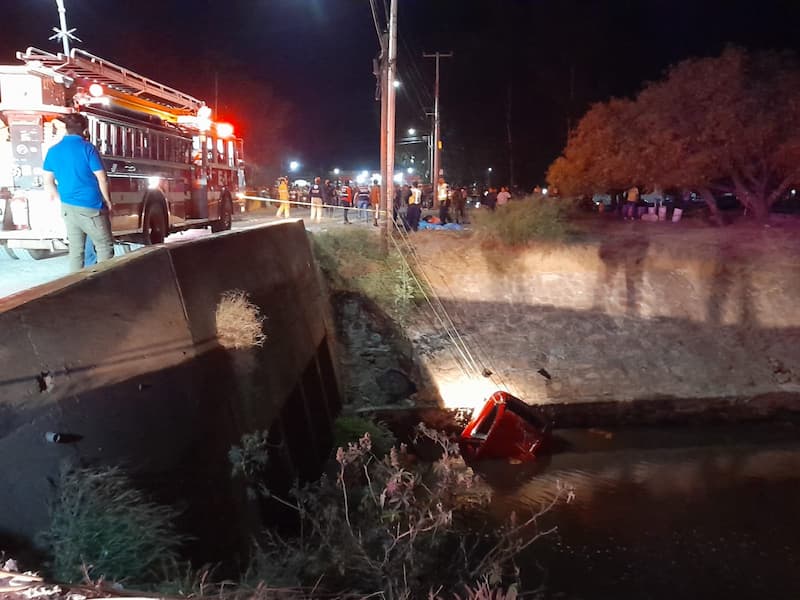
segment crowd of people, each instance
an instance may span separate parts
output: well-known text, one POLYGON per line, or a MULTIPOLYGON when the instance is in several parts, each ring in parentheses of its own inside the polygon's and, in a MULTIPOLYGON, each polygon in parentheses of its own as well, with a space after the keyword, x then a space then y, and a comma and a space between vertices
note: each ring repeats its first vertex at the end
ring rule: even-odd
MULTIPOLYGON (((417 231, 423 218, 423 210, 429 208, 429 212, 424 218, 426 222, 442 226, 450 224, 462 225, 468 223, 469 205, 481 206, 493 211, 508 204, 513 198, 509 186, 490 186, 483 191, 475 186, 451 186, 441 177, 435 186, 421 184, 418 180, 393 186, 393 219, 400 226, 411 231, 417 231)), ((291 186, 288 177, 281 177, 272 196, 265 191, 262 196, 277 198, 279 206, 275 216, 290 218, 292 204, 310 205, 310 223, 320 223, 323 216, 333 217, 335 212, 340 211, 345 225, 354 222, 351 218, 354 211, 357 220, 379 226, 381 187, 379 180, 374 179, 368 183, 362 179, 354 183, 350 178, 341 178, 334 181, 317 177, 307 187, 291 186)), ((542 193, 542 188, 536 188, 532 194, 542 193)))

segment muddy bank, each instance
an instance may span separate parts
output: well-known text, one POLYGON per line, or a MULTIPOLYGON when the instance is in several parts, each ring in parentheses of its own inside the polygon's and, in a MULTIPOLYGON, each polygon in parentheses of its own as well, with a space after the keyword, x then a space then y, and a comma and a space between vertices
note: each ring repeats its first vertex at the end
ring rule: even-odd
POLYGON ((798 409, 800 390, 800 312, 795 305, 800 293, 800 246, 794 231, 747 226, 716 229, 621 223, 570 243, 513 250, 481 247, 472 236, 422 232, 413 239, 433 287, 480 364, 488 366, 496 375, 489 382, 464 371, 446 333, 422 306, 407 333, 446 406, 474 406, 483 388, 502 387, 572 424, 609 422, 660 422, 707 417, 727 419, 760 418, 798 409))

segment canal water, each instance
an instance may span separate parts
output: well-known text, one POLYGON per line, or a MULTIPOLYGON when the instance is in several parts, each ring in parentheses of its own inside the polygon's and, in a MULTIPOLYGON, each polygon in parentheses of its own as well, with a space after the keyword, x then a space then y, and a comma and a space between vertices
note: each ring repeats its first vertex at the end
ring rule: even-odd
POLYGON ((553 454, 532 465, 485 464, 476 469, 496 488, 492 508, 498 518, 515 511, 520 519, 545 506, 560 492, 560 501, 540 519, 540 529, 556 526, 558 530, 527 549, 519 560, 525 590, 539 589, 542 598, 729 599, 800 599, 800 426, 788 422, 752 425, 557 431, 553 454))

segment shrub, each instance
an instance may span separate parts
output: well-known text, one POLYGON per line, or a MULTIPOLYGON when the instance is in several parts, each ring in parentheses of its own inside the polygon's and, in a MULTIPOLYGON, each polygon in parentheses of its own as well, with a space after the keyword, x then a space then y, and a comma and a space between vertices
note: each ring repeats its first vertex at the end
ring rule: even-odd
POLYGON ((241 445, 233 445, 227 455, 232 467, 231 477, 242 476, 247 486, 248 497, 255 498, 257 488, 262 482, 263 475, 269 459, 269 452, 268 431, 264 430, 251 433, 246 433, 241 436, 241 445))
POLYGON ((71 469, 66 467, 61 470, 57 493, 52 509, 50 528, 42 535, 53 561, 52 570, 57 581, 74 582, 82 579, 84 566, 91 577, 119 581, 124 579, 139 583, 157 582, 164 565, 177 563, 178 549, 183 540, 172 525, 179 512, 171 508, 149 501, 145 494, 135 488, 127 476, 119 468, 71 469))
POLYGON ((402 447, 393 449, 381 460, 374 455, 369 433, 336 452, 336 476, 322 477, 318 482, 293 489, 289 500, 270 497, 298 512, 299 534, 286 538, 273 531, 267 531, 255 550, 248 581, 311 588, 320 596, 345 590, 358 595, 377 593, 387 599, 435 596, 437 590, 468 589, 468 598, 504 598, 489 591, 518 575, 513 557, 548 531, 538 531, 535 521, 542 512, 521 523, 512 518, 506 526, 489 525, 482 511, 489 505, 490 491, 463 461, 457 446, 444 434, 419 426, 420 434, 440 447, 441 457, 432 464, 419 462, 402 447), (479 589, 471 587, 482 580, 487 583, 479 589))
POLYGON ((529 197, 519 201, 514 201, 492 212, 486 210, 476 211, 474 218, 478 235, 484 241, 511 246, 521 246, 533 241, 563 241, 569 234, 568 218, 573 207, 568 201, 529 197))
POLYGON ((396 438, 390 429, 384 423, 360 416, 348 415, 337 418, 334 424, 334 447, 347 447, 351 443, 355 443, 366 434, 370 436, 373 452, 377 457, 381 458, 386 455, 397 442, 396 438))

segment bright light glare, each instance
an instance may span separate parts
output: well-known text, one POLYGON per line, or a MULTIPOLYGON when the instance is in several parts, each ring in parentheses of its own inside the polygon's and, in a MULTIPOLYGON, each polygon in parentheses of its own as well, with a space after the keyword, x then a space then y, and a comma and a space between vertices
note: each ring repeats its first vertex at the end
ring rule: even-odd
POLYGON ((299 168, 300 164, 297 160, 293 160, 289 162, 289 167, 291 171, 295 171, 299 168))
POLYGON ((399 172, 395 174, 393 178, 394 182, 399 184, 403 182, 403 176, 402 172, 399 172))
POLYGON ((333 172, 335 175, 339 175, 340 173, 340 169, 338 168, 334 168, 333 172))
POLYGON ((300 187, 306 187, 310 184, 307 180, 302 179, 298 179, 294 181, 294 185, 300 187))
POLYGON ((104 94, 104 90, 101 84, 94 83, 90 85, 89 90, 90 95, 96 98, 100 97, 104 94))
POLYGON ((396 88, 398 88, 401 86, 401 82, 398 80, 394 80, 393 82, 393 86, 396 88))
POLYGON ((408 135, 412 136, 416 135, 416 129, 412 128, 409 128, 408 131, 408 135))
POLYGON ((157 176, 151 176, 149 177, 148 178, 148 189, 158 189, 160 185, 161 178, 157 176))
POLYGON ((406 170, 406 171, 408 174, 412 174, 414 171, 415 170, 411 167, 408 167, 406 170))
POLYGON ((228 123, 217 123, 216 128, 218 136, 223 139, 232 137, 234 132, 234 126, 228 123))
POLYGON ((362 184, 366 183, 367 180, 369 175, 367 171, 363 171, 356 176, 356 183, 358 184, 362 184))
POLYGON ((546 188, 542 188, 542 193, 543 195, 547 195, 548 193, 548 188, 544 187, 546 188))
POLYGON ((445 381, 437 381, 436 384, 445 408, 453 409, 460 408, 470 409, 474 413, 482 408, 487 398, 496 391, 496 387, 489 378, 464 376, 457 379, 445 381))
POLYGON ((490 167, 488 169, 489 174, 490 173, 494 170, 490 167))
POLYGON ((198 107, 197 116, 201 119, 209 119, 211 116, 211 112, 212 114, 211 108, 205 105, 204 105, 199 108, 198 107))
POLYGON ((370 180, 371 181, 376 180, 380 185, 382 182, 382 177, 380 173, 373 173, 370 180))

